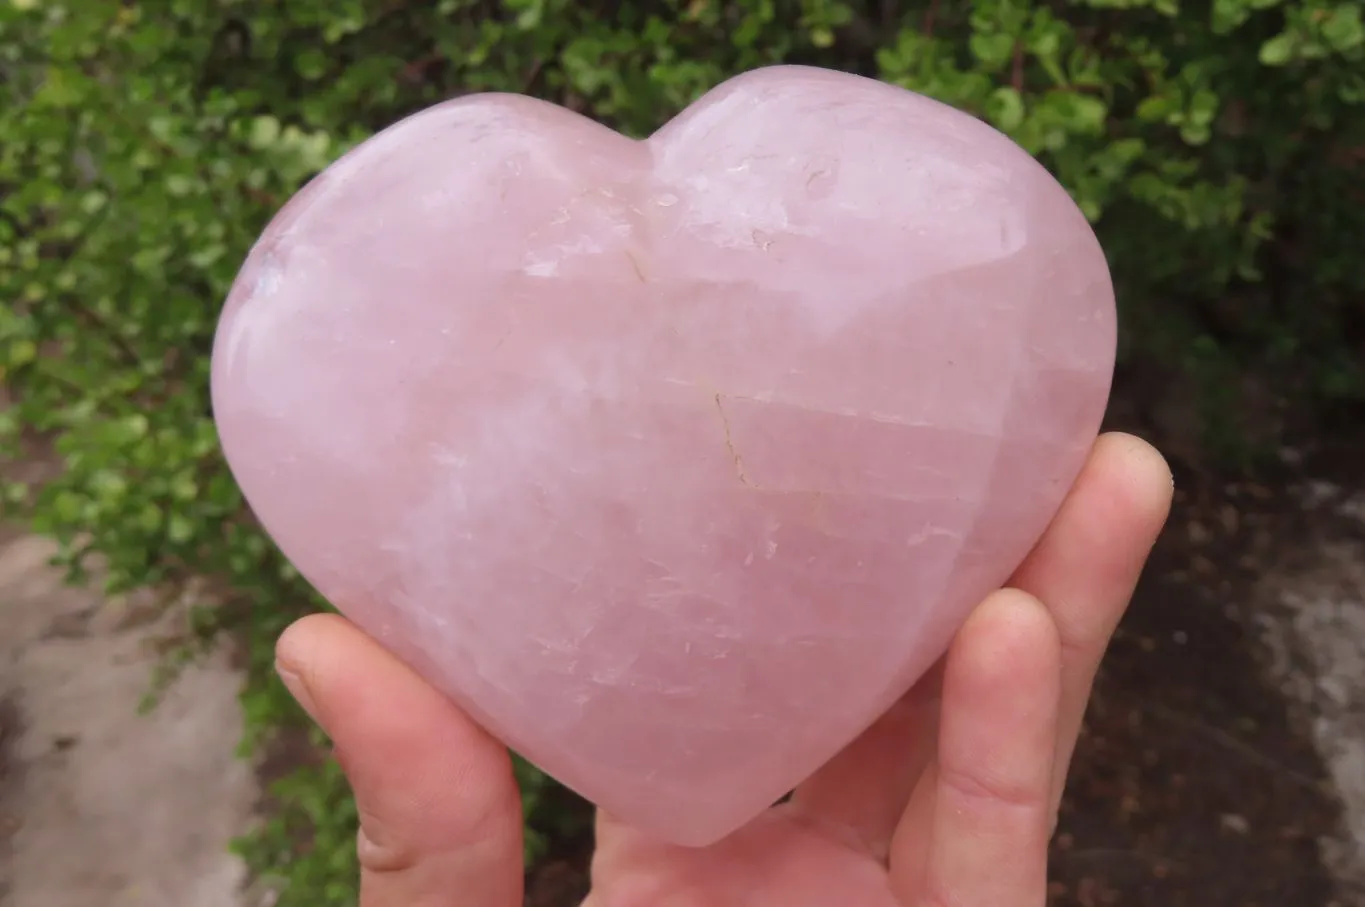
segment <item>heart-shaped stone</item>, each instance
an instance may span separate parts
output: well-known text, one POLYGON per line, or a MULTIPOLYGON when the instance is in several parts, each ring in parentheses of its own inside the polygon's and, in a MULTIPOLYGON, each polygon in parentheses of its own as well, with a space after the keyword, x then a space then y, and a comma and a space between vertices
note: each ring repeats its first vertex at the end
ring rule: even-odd
POLYGON ((213 403, 228 461, 254 511, 294 565, 334 604, 527 758, 621 819, 674 842, 704 845, 739 827, 822 764, 876 718, 938 658, 972 606, 1009 576, 1052 518, 1098 431, 1115 357, 1115 307, 1105 259, 1083 215, 1042 166, 986 124, 921 96, 871 80, 809 68, 773 68, 742 75, 719 87, 643 143, 552 105, 516 95, 466 96, 410 117, 346 155, 290 201, 252 251, 228 300, 213 354, 213 403))

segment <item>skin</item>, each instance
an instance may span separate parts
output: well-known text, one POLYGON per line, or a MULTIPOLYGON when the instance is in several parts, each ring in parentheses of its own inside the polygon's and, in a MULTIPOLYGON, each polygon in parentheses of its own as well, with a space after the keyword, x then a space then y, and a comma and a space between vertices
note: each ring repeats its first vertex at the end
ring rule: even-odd
MULTIPOLYGON (((1040 907, 1045 903, 1048 840, 1096 671, 1170 508, 1173 479, 1161 455, 1137 437, 1111 433, 1099 439, 1085 469, 1051 528, 1008 585, 979 605, 940 664, 881 720, 797 790, 791 800, 715 846, 693 851, 655 842, 600 814, 588 907, 1040 907)), ((348 622, 331 615, 314 615, 297 622, 278 641, 277 662, 281 676, 304 708, 329 732, 360 807, 361 907, 518 907, 522 901, 521 811, 508 753, 451 703, 348 622)))

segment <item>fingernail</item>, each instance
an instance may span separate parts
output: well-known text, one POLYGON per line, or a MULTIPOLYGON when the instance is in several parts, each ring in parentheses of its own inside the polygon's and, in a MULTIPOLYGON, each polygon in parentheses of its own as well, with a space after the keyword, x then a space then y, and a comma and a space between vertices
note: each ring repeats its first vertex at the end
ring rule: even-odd
POLYGON ((276 660, 275 669, 282 682, 298 703, 313 721, 320 723, 312 696, 300 673, 281 661, 276 660))

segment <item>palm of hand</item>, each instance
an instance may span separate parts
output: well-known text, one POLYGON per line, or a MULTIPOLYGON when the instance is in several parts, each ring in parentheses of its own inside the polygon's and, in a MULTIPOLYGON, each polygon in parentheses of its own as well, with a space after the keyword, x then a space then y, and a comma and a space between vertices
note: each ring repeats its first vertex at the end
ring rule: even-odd
POLYGON ((625 830, 613 845, 618 868, 600 869, 594 892, 583 907, 642 905, 653 907, 730 907, 734 905, 780 905, 787 907, 827 907, 844 903, 861 907, 901 907, 891 889, 887 870, 874 855, 831 828, 817 826, 788 804, 775 808, 716 847, 698 851, 652 844, 625 830))
MULTIPOLYGON (((1047 845, 1060 793, 1097 667, 1167 513, 1171 497, 1170 473, 1160 455, 1136 438, 1110 434, 1102 438, 1061 512, 1007 589, 986 599, 961 631, 943 663, 868 731, 796 791, 789 801, 713 847, 691 850, 654 842, 604 816, 600 817, 588 907, 1035 907, 1045 901, 1047 845)), ((445 698, 359 630, 333 616, 315 615, 290 627, 276 650, 280 675, 303 706, 329 733, 360 807, 361 907, 515 907, 522 902, 521 809, 508 753, 445 698)))

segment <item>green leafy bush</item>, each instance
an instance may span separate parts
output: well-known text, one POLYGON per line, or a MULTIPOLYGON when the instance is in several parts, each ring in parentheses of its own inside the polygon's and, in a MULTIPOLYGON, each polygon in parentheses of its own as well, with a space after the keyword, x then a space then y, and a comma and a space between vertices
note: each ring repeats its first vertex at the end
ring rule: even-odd
MULTIPOLYGON (((320 604, 256 528, 220 459, 206 398, 209 345, 218 307, 252 239, 293 191, 337 155, 403 114, 463 91, 504 90, 541 94, 640 136, 732 72, 785 60, 869 73, 946 100, 990 120, 1048 163, 1100 227, 1122 292, 1126 360, 1160 363, 1199 385, 1210 417, 1227 412, 1225 392, 1249 365, 1281 378, 1278 390, 1301 409, 1362 394, 1360 237, 1365 236, 1365 24, 1357 0, 1084 0, 891 3, 884 0, 502 0, 289 0, 0 0, 0 299, 0 372, 15 401, 0 416, 0 437, 48 439, 66 465, 61 477, 39 488, 7 487, 8 505, 62 542, 62 561, 78 580, 95 554, 110 591, 211 577, 221 603, 198 616, 196 640, 208 641, 226 627, 244 635, 250 656, 247 753, 259 752, 298 716, 271 676, 271 642, 290 619, 320 604)), ((283 905, 341 905, 351 900, 353 810, 334 766, 307 766, 275 786, 271 820, 241 846, 256 871, 281 882, 283 905)), ((547 782, 523 766, 531 829, 561 834, 547 782)))

